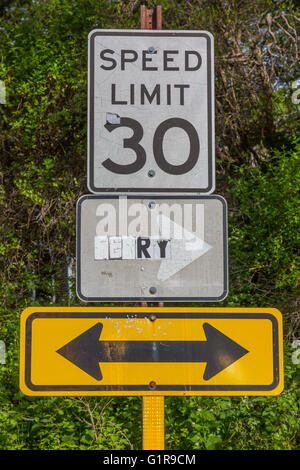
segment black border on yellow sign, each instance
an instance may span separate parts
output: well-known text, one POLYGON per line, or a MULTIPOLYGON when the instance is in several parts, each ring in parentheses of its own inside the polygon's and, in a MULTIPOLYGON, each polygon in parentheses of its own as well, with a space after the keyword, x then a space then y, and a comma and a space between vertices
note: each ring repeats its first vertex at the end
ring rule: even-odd
MULTIPOLYGON (((246 396, 248 392, 269 392, 275 389, 279 385, 280 379, 279 335, 279 327, 277 318, 269 313, 258 313, 254 312, 240 313, 214 313, 206 312, 200 313, 196 312, 192 314, 184 313, 165 313, 159 313, 159 319, 172 319, 176 320, 195 319, 265 319, 270 320, 272 324, 273 342, 273 383, 264 385, 175 385, 157 385, 155 389, 156 395, 160 392, 174 392, 197 392, 201 391, 212 392, 243 392, 246 396)), ((116 318, 123 319, 132 316, 132 312, 129 308, 127 314, 124 308, 124 313, 112 312, 106 311, 106 312, 97 311, 91 312, 57 312, 49 311, 35 312, 28 316, 25 326, 25 384, 32 392, 79 392, 102 392, 133 391, 142 393, 151 390, 148 385, 143 384, 129 385, 39 385, 32 384, 31 377, 31 356, 32 324, 33 320, 44 318, 61 318, 84 319, 106 319, 109 313, 109 318, 116 318)), ((138 313, 134 312, 134 318, 145 318, 145 312, 138 313)))

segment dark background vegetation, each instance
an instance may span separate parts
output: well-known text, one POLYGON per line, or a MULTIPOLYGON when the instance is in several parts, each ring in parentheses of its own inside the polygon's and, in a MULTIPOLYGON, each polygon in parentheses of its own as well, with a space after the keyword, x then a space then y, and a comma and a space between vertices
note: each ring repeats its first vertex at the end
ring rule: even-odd
POLYGON ((241 0, 144 1, 74 0, 2 0, 0 7, 0 80, 6 84, 6 104, 0 104, 0 294, 0 338, 7 347, 6 364, 0 364, 0 449, 141 449, 141 399, 137 397, 112 398, 78 397, 26 397, 19 390, 19 321, 21 310, 30 305, 81 305, 71 285, 70 271, 75 255, 75 204, 80 195, 88 192, 86 182, 87 58, 87 35, 94 28, 140 28, 140 4, 145 3, 150 8, 161 3, 163 11, 163 29, 209 30, 215 37, 217 194, 225 196, 229 209, 229 296, 218 306, 261 307, 276 307, 284 314, 285 390, 277 397, 169 397, 165 399, 166 449, 296 449, 299 444, 299 365, 291 359, 293 342, 299 334, 299 314, 297 302, 299 263, 299 104, 292 101, 296 79, 300 79, 299 60, 299 9, 294 1, 268 0, 245 1, 241 0))

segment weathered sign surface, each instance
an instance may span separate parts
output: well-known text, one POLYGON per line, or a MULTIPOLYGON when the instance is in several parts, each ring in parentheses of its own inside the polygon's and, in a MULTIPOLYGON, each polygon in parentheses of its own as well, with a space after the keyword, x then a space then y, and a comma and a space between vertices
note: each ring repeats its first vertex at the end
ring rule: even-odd
POLYGON ((111 191, 120 193, 167 192, 208 194, 214 191, 215 180, 214 131, 214 70, 213 37, 210 33, 201 31, 154 31, 94 30, 89 34, 88 149, 88 186, 91 192, 100 193, 111 191))
POLYGON ((227 212, 225 199, 217 195, 205 196, 167 196, 145 197, 131 196, 126 197, 86 195, 80 198, 77 205, 77 294, 83 301, 193 301, 222 301, 228 293, 227 239, 227 212))
POLYGON ((20 387, 25 394, 32 395, 265 395, 277 395, 283 387, 282 321, 280 312, 276 309, 226 308, 156 308, 36 307, 23 311, 21 318, 21 352, 20 387))

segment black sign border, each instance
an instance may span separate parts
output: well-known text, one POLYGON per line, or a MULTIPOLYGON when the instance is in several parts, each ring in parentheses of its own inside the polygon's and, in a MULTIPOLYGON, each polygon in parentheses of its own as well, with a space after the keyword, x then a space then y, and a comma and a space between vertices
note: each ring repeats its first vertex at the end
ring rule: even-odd
POLYGON ((214 176, 214 166, 215 154, 213 146, 213 119, 212 106, 214 98, 212 95, 213 86, 212 81, 213 72, 212 67, 211 39, 210 35, 205 32, 180 32, 162 31, 158 32, 132 31, 115 31, 95 30, 90 33, 89 38, 89 69, 88 86, 89 114, 88 137, 88 189, 95 194, 111 192, 126 193, 144 192, 155 193, 170 193, 174 192, 179 193, 192 193, 211 194, 214 190, 215 179, 214 176), (94 163, 95 165, 94 156, 94 77, 95 73, 94 52, 94 41, 96 36, 131 36, 138 37, 142 36, 157 37, 173 36, 182 37, 204 37, 207 41, 207 76, 208 130, 208 186, 205 188, 99 188, 94 185, 94 163))
MULTIPOLYGON (((37 385, 32 383, 31 378, 31 356, 32 324, 35 319, 48 318, 82 318, 87 319, 117 318, 121 319, 128 318, 145 318, 145 312, 138 313, 129 311, 126 313, 114 312, 110 312, 108 307, 106 312, 35 312, 28 316, 25 327, 25 384, 30 391, 39 392, 79 392, 95 392, 140 391, 142 396, 142 391, 153 391, 149 386, 140 384, 134 385, 37 385)), ((180 391, 195 392, 203 391, 219 392, 266 392, 274 390, 279 384, 280 379, 279 370, 279 332, 278 321, 276 317, 270 313, 259 313, 255 312, 239 313, 234 312, 218 313, 202 313, 196 312, 191 315, 191 313, 168 312, 160 313, 155 312, 158 318, 163 319, 201 319, 265 319, 270 320, 272 324, 273 344, 273 383, 266 385, 191 385, 187 386, 179 385, 156 385, 154 396, 160 394, 156 392, 180 391)))
POLYGON ((185 195, 187 196, 163 195, 164 196, 152 195, 128 195, 126 199, 144 199, 149 200, 172 199, 176 200, 185 199, 201 200, 206 199, 216 199, 222 202, 223 210, 223 268, 224 290, 220 296, 216 297, 155 297, 151 296, 147 297, 87 297, 81 293, 81 206, 83 201, 87 199, 119 199, 120 195, 96 195, 84 195, 77 201, 76 218, 76 293, 80 300, 87 302, 172 302, 217 302, 222 301, 228 296, 228 245, 227 212, 227 205, 225 199, 219 195, 195 196, 185 195))

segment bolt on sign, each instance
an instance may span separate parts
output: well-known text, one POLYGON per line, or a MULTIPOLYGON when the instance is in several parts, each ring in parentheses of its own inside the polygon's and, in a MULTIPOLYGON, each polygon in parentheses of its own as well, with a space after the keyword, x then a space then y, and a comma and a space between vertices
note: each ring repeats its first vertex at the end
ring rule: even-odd
POLYGON ((130 196, 126 197, 110 196, 84 195, 77 202, 77 295, 84 301, 220 301, 226 297, 228 290, 227 235, 227 211, 225 199, 217 195, 205 196, 142 196, 130 196))
POLYGON ((243 308, 174 308, 48 307, 30 307, 21 314, 20 373, 20 389, 27 395, 223 395, 277 395, 283 390, 282 320, 280 312, 275 309, 243 308))
POLYGON ((215 180, 214 131, 214 70, 213 37, 210 33, 201 31, 164 31, 94 30, 89 34, 88 71, 88 187, 92 193, 113 192, 125 193, 132 192, 139 193, 143 192, 160 193, 167 192, 208 194, 214 191, 215 180))

